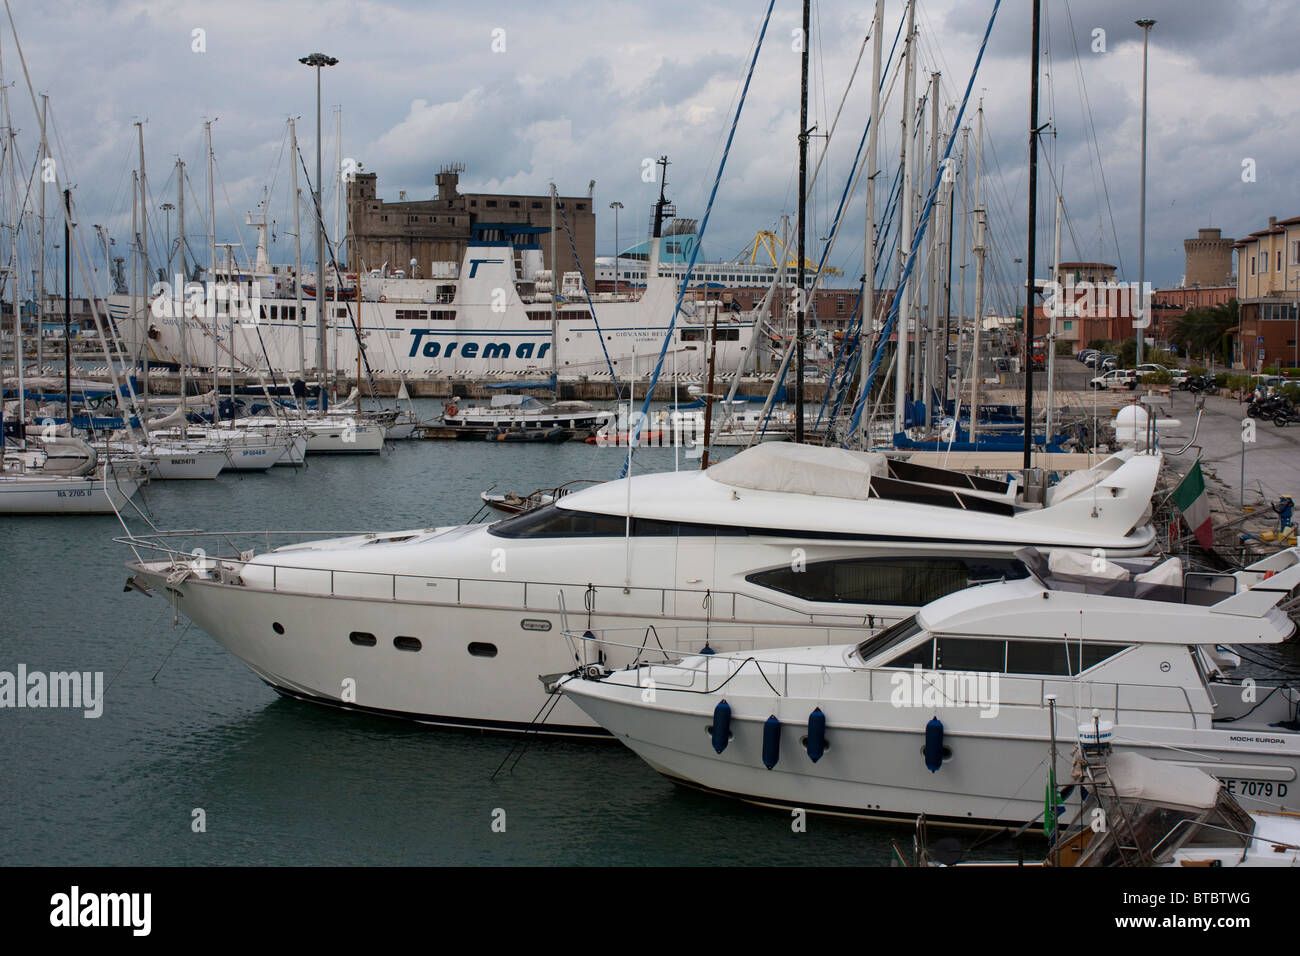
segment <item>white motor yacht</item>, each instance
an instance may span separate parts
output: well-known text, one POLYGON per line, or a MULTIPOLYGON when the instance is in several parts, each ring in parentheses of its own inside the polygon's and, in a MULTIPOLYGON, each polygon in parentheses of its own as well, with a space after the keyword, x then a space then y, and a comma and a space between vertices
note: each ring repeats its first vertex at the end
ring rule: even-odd
POLYGON ((1160 456, 1122 452, 1048 490, 1046 504, 1030 504, 1017 486, 844 450, 769 442, 704 471, 642 475, 574 491, 554 503, 496 523, 338 536, 314 541, 257 530, 246 537, 179 532, 122 539, 136 550, 129 565, 142 589, 158 591, 275 689, 307 700, 444 725, 599 736, 605 733, 575 705, 552 692, 557 678, 585 663, 630 664, 637 651, 591 641, 575 649, 562 633, 568 629, 632 629, 638 642, 680 656, 702 650, 750 650, 813 643, 836 645, 904 617, 935 598, 978 582, 1028 576, 1016 550, 1104 549, 1113 556, 1145 555, 1155 544, 1148 506, 1160 465, 1160 456), (189 551, 199 546, 216 559, 197 568, 189 551))

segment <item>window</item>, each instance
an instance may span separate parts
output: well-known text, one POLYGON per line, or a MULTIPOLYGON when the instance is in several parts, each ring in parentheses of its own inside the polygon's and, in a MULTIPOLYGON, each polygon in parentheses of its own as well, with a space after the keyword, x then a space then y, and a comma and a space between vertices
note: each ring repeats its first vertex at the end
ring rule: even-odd
POLYGON ((490 208, 494 208, 498 205, 497 200, 485 200, 485 206, 490 208))
POLYGON ((422 643, 418 638, 407 636, 398 636, 393 639, 394 647, 400 650, 412 652, 419 652, 422 648, 422 643))
POLYGON ((423 310, 399 309, 395 310, 396 321, 418 322, 422 323, 426 321, 428 313, 423 310))
POLYGON ((350 633, 349 638, 354 645, 361 646, 374 646, 378 643, 374 634, 366 632, 357 632, 355 631, 350 633))
POLYGON ((899 646, 918 634, 922 629, 914 614, 884 629, 871 638, 859 644, 856 650, 857 656, 865 662, 887 650, 899 646))
POLYGON ((347 318, 349 313, 348 307, 336 307, 336 318, 347 318))
POLYGON ((715 330, 714 341, 738 341, 740 332, 739 328, 720 328, 715 330))
POLYGON ((1007 674, 1040 674, 1060 676, 1074 675, 1093 666, 1125 649, 1123 645, 1084 643, 1081 648, 1077 641, 1067 641, 1032 641, 1010 640, 1008 644, 1006 670, 1007 674))
POLYGON ((1005 664, 1006 641, 998 639, 940 637, 936 639, 935 669, 1003 673, 1005 664))
MULTIPOLYGON (((628 532, 627 516, 598 514, 568 510, 551 504, 524 514, 505 519, 492 525, 489 530, 492 535, 510 538, 612 536, 623 536, 628 532)), ((740 536, 748 534, 747 529, 735 526, 699 524, 663 521, 641 518, 632 518, 631 535, 644 537, 711 536, 717 535, 740 536)))
POLYGON ((927 670, 934 668, 935 641, 931 639, 906 652, 882 666, 910 669, 915 666, 919 666, 927 670))
POLYGON ((478 642, 471 642, 468 646, 468 651, 471 656, 492 658, 496 656, 498 652, 496 645, 490 643, 478 642))
POLYGON ((700 328, 686 328, 680 330, 680 341, 704 341, 704 329, 700 328))
POLYGON ((1276 264, 1275 271, 1282 271, 1282 253, 1280 249, 1276 253, 1276 264))
POLYGON ((511 200, 508 204, 510 208, 519 208, 521 203, 517 200, 511 200))
POLYGON ((1250 260, 1250 265, 1251 275, 1256 275, 1256 257, 1251 255, 1250 260))
POLYGON ((431 310, 429 313, 429 319, 432 321, 454 321, 457 314, 455 310, 431 310))
POLYGON ((538 209, 542 208, 542 202, 538 201, 534 201, 529 205, 533 209, 538 209))
POLYGON ((626 528, 626 517, 603 515, 562 509, 552 504, 520 515, 503 520, 491 526, 490 533, 499 537, 518 538, 600 536, 611 536, 624 535, 626 528))
POLYGON ((920 606, 981 581, 1024 578, 1028 573, 1019 561, 1011 559, 917 558, 853 558, 809 563, 803 572, 795 572, 787 566, 746 576, 748 581, 807 601, 920 606))

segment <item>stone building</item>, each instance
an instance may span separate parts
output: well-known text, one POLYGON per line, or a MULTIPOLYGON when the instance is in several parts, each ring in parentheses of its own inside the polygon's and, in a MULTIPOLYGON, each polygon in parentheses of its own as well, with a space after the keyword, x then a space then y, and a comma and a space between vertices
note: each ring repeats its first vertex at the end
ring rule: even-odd
POLYGON ((1219 287, 1229 285, 1233 276, 1233 267, 1232 263, 1234 240, 1222 237, 1220 228, 1200 228, 1197 237, 1184 240, 1185 264, 1184 287, 1219 287))
MULTIPOLYGON (((540 248, 546 268, 552 268, 550 230, 551 204, 549 195, 534 196, 459 192, 459 176, 465 169, 459 164, 442 167, 436 177, 437 196, 429 199, 386 201, 377 198, 377 174, 359 171, 347 185, 348 237, 349 268, 367 271, 387 266, 390 271, 403 270, 411 276, 411 259, 416 260, 415 277, 428 277, 432 262, 462 262, 467 242, 474 240, 540 248)), ((595 281, 595 214, 591 192, 584 196, 561 196, 556 214, 555 251, 560 273, 583 270, 589 284, 595 281), (565 219, 578 254, 575 259, 565 227, 565 219)))

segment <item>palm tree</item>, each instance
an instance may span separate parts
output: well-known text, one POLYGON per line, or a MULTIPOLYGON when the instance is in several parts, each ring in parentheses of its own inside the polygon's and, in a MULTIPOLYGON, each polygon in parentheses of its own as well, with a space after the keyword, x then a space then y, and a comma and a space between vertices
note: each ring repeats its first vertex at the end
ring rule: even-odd
POLYGON ((1209 307, 1199 307, 1191 309, 1173 323, 1171 330, 1171 340, 1180 345, 1188 347, 1189 351, 1203 353, 1214 352, 1219 359, 1226 364, 1230 357, 1230 341, 1226 334, 1240 323, 1238 301, 1234 298, 1225 303, 1209 307))

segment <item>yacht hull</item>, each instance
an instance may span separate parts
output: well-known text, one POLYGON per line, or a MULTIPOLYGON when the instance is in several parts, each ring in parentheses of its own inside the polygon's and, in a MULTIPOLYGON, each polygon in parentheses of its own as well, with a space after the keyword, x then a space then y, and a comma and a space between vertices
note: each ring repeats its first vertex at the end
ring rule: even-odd
POLYGON ((21 475, 0 477, 0 514, 112 514, 134 495, 141 483, 138 479, 114 473, 107 481, 101 476, 79 478, 47 477, 21 475))
MULTIPOLYGON (((983 719, 974 708, 896 707, 888 698, 865 702, 796 696, 677 693, 661 684, 651 696, 643 687, 572 679, 563 684, 564 693, 658 772, 680 783, 757 804, 834 815, 910 822, 923 812, 930 823, 967 827, 1018 825, 1042 815, 1049 748, 1047 710, 1039 705, 1001 719, 983 719), (926 725, 936 716, 943 724, 946 757, 933 773, 925 765, 926 725), (809 716, 816 706, 825 713, 827 748, 815 763, 805 750, 809 716), (721 755, 714 750, 710 733, 715 706, 725 697, 731 710, 731 738, 721 755), (780 721, 778 761, 771 770, 764 765, 764 724, 771 715, 780 721)), ((1114 742, 1128 752, 1195 767, 1231 782, 1246 809, 1300 810, 1300 791, 1296 784, 1300 748, 1294 734, 1279 736, 1277 744, 1234 744, 1228 731, 1143 726, 1130 722, 1117 729, 1114 742)), ((1058 710, 1057 781, 1068 783, 1075 709, 1064 705, 1058 710)), ((1067 822, 1081 802, 1077 794, 1065 801, 1067 822)), ((769 676, 782 691, 779 664, 769 676)), ((1080 710, 1085 721, 1091 707, 1080 710)))

